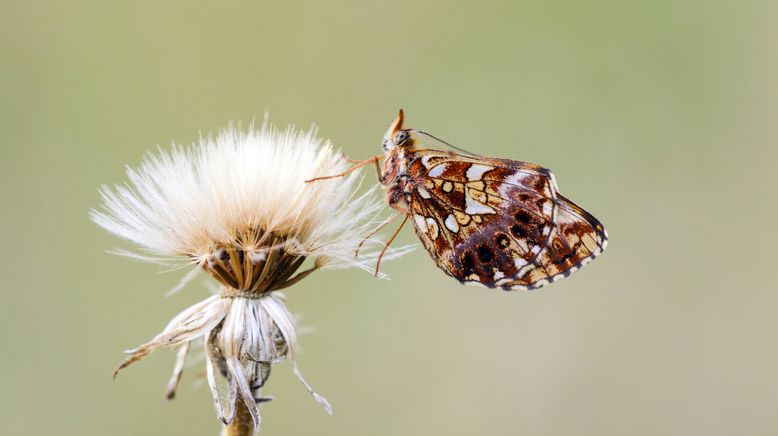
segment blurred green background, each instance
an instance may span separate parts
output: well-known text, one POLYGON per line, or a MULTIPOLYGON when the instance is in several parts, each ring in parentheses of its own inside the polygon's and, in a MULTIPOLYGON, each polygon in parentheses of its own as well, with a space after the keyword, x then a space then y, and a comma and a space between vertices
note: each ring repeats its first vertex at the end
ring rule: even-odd
MULTIPOLYGON (((0 398, 0 435, 217 434, 219 427, 199 363, 188 370, 176 401, 162 398, 174 353, 161 350, 112 381, 110 376, 123 351, 154 336, 177 312, 208 295, 205 275, 171 298, 162 297, 181 275, 104 253, 121 243, 88 220, 88 208, 98 206, 97 185, 124 181, 123 165, 136 165, 147 150, 175 141, 185 143, 241 119, 245 124, 269 111, 275 124, 320 125, 320 132, 356 159, 376 154, 385 128, 401 106, 408 122, 480 154, 537 162, 554 170, 562 191, 600 218, 610 230, 611 244, 604 256, 571 278, 537 292, 501 292, 461 286, 436 269, 422 249, 383 267, 393 280, 380 282, 359 271, 321 271, 288 291, 290 305, 316 333, 302 337, 301 368, 311 383, 331 400, 336 413, 329 418, 292 376, 288 363, 276 368, 266 391, 278 400, 263 408, 263 434, 394 435, 685 435, 778 434, 778 289, 769 276, 775 270, 778 113, 778 5, 774 2, 644 1, 388 2, 88 2, 0 2, 0 330, 3 394, 0 398)), ((406 228, 400 243, 416 242, 406 228)))

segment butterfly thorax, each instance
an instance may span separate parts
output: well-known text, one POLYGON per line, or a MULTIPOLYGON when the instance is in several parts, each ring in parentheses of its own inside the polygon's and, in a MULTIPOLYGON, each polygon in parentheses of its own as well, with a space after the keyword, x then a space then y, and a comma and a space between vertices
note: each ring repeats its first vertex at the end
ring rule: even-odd
POLYGON ((398 146, 386 152, 382 174, 381 183, 386 187, 387 197, 387 201, 392 208, 399 204, 407 205, 410 195, 416 187, 413 178, 409 172, 410 165, 413 160, 414 152, 411 147, 403 146, 398 146))

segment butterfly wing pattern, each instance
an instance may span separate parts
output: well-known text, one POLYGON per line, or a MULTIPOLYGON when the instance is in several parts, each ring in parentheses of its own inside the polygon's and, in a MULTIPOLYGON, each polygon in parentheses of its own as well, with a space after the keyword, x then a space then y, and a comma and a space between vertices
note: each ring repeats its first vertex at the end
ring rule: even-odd
POLYGON ((477 283, 491 288, 500 287, 506 290, 521 289, 535 289, 569 275, 602 253, 607 244, 607 232, 598 220, 559 193, 552 172, 537 165, 513 160, 466 156, 444 151, 416 149, 405 155, 409 182, 405 187, 405 198, 415 231, 436 264, 448 274, 463 283, 477 283))

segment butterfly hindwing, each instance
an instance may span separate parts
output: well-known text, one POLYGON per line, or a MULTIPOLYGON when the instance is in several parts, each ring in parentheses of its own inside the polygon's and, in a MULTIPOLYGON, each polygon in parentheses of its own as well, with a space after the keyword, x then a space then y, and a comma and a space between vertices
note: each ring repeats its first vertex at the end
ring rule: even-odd
POLYGON ((547 247, 539 253, 530 269, 524 274, 500 285, 506 288, 519 288, 534 289, 568 276, 602 253, 607 244, 607 234, 603 226, 591 215, 563 196, 558 194, 557 201, 557 217, 547 247))

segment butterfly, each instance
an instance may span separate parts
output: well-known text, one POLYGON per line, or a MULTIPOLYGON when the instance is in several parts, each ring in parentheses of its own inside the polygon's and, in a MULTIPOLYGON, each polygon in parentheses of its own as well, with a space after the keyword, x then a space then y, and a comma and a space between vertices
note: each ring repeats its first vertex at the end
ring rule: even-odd
POLYGON ((457 150, 463 151, 425 132, 403 127, 404 114, 401 109, 398 116, 390 126, 383 140, 384 155, 353 162, 352 167, 338 175, 317 178, 310 181, 342 176, 365 165, 374 164, 379 175, 379 180, 386 190, 386 202, 404 217, 402 223, 385 245, 384 252, 407 221, 411 220, 416 234, 437 266, 450 276, 465 284, 472 283, 506 290, 539 288, 573 273, 602 253, 608 244, 607 231, 596 218, 560 193, 553 174, 547 169, 533 163, 420 148, 425 139, 435 140, 457 150))

